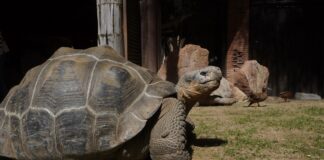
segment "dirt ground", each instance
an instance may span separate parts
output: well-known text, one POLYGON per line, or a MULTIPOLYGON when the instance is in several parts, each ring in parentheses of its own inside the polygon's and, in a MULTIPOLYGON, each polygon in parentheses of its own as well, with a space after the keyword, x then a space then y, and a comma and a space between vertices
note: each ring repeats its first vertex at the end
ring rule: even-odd
POLYGON ((285 103, 282 99, 270 97, 267 101, 259 103, 264 107, 245 107, 249 103, 237 103, 231 106, 218 106, 196 107, 191 111, 189 115, 196 125, 195 132, 197 136, 193 146, 193 160, 215 160, 219 159, 238 160, 262 159, 291 160, 310 160, 308 159, 324 160, 324 100, 320 101, 303 101, 291 100, 285 103))

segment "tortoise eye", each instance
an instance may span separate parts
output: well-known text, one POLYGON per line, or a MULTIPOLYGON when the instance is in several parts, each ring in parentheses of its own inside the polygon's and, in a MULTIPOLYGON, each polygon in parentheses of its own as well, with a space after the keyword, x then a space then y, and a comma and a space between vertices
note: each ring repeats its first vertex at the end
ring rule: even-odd
POLYGON ((205 71, 203 71, 201 72, 200 73, 201 76, 206 76, 207 74, 207 72, 205 71))

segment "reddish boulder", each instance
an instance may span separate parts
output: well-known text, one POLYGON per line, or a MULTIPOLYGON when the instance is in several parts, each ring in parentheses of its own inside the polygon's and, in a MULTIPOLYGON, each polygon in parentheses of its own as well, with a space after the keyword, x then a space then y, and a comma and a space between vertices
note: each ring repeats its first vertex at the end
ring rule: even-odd
POLYGON ((203 68, 208 66, 209 61, 208 60, 209 52, 208 50, 197 45, 189 44, 187 45, 185 45, 184 48, 180 49, 178 64, 178 77, 180 77, 185 73, 189 71, 191 71, 203 68))
POLYGON ((229 72, 228 77, 227 77, 229 81, 233 83, 233 85, 240 89, 240 90, 246 94, 251 104, 260 102, 266 99, 267 97, 267 89, 269 74, 267 67, 261 65, 255 60, 248 60, 250 61, 245 61, 241 68, 239 69, 233 69, 233 70, 229 72))
MULTIPOLYGON (((158 76, 163 79, 166 80, 170 81, 174 83, 177 83, 178 79, 186 72, 195 70, 203 68, 208 66, 209 61, 208 60, 209 51, 206 49, 199 47, 201 46, 191 44, 187 44, 182 48, 180 48, 178 53, 174 52, 174 51, 167 56, 164 60, 158 72, 158 76)), ((170 47, 173 48, 175 47, 170 47)))

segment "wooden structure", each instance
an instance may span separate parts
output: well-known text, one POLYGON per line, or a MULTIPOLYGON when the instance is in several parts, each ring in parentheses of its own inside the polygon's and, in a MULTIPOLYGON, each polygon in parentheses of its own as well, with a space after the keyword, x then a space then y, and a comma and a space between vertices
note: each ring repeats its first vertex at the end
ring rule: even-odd
POLYGON ((253 0, 251 4, 250 11, 250 58, 258 60, 262 64, 268 67, 270 72, 269 85, 271 95, 279 95, 279 93, 284 91, 314 93, 324 96, 324 48, 324 25, 323 21, 324 9, 324 5, 323 1, 317 0, 304 1, 296 0, 285 0, 281 1, 265 0, 253 0))
MULTIPOLYGON (((148 68, 153 71, 157 71, 162 61, 163 57, 161 53, 161 5, 162 1, 158 0, 123 0, 97 0, 98 26, 98 45, 110 45, 123 55, 136 63, 148 68)), ((214 58, 222 58, 222 62, 226 61, 226 65, 220 67, 229 68, 234 66, 232 59, 238 58, 242 63, 248 59, 248 0, 242 1, 239 3, 233 0, 228 0, 229 16, 228 26, 232 26, 228 29, 229 44, 226 56, 222 54, 214 58), (241 54, 241 60, 239 56, 235 54, 241 54), (227 60, 223 59, 227 56, 227 60)), ((181 17, 177 24, 178 25, 187 25, 184 29, 183 34, 190 37, 191 32, 197 32, 188 27, 192 25, 196 26, 191 22, 202 18, 196 15, 191 16, 190 13, 181 17), (187 17, 190 21, 186 22, 187 17)), ((212 29, 204 29, 207 33, 195 33, 194 36, 198 36, 202 39, 215 39, 208 34, 212 29)), ((221 0, 217 0, 216 6, 221 6, 225 1, 221 0)), ((195 38, 189 38, 189 43, 196 43, 195 38)), ((207 23, 205 25, 202 19, 201 25, 206 26, 211 25, 207 23)), ((207 44, 210 46, 214 46, 213 44, 204 42, 202 45, 207 44)), ((214 48, 208 48, 213 52, 214 48)), ((207 15, 199 14, 202 16, 209 16, 207 15)), ((202 3, 207 3, 207 1, 203 1, 202 3)), ((184 5, 184 2, 179 3, 184 5)))
POLYGON ((161 47, 160 44, 160 27, 159 29, 160 23, 160 10, 159 3, 160 5, 160 0, 141 0, 140 2, 141 28, 141 40, 142 62, 142 66, 148 68, 152 71, 157 72, 158 68, 158 62, 160 54, 161 47))
POLYGON ((143 0, 141 1, 137 0, 97 0, 98 29, 98 45, 108 45, 114 48, 119 53, 127 58, 136 61, 134 62, 156 72, 158 68, 158 64, 160 49, 160 36, 159 21, 160 15, 159 8, 160 0, 143 0), (138 48, 140 44, 140 49, 138 48))
POLYGON ((185 44, 192 43, 208 49, 210 53, 210 64, 220 66, 225 74, 231 68, 239 67, 245 59, 255 59, 261 64, 269 68, 270 75, 269 80, 270 95, 279 95, 280 91, 305 92, 315 93, 324 97, 324 68, 323 64, 324 28, 323 24, 324 6, 323 0, 310 0, 306 1, 296 0, 202 0, 107 0, 85 1, 69 0, 71 1, 58 0, 47 3, 40 3, 36 1, 22 1, 19 6, 14 1, 4 0, 0 2, 1 7, 0 14, 2 31, 10 49, 10 54, 6 54, 5 67, 5 82, 9 89, 18 83, 27 70, 43 62, 60 46, 67 46, 77 48, 86 48, 96 45, 108 44, 112 46, 128 59, 153 71, 157 71, 164 55, 163 46, 166 38, 179 36, 185 39, 185 44), (165 30, 166 22, 170 22, 169 27, 166 34, 165 30), (18 14, 7 16, 13 9, 18 14))
MULTIPOLYGON (((305 1, 293 0, 273 1, 275 0, 244 0, 240 1, 232 0, 226 0, 226 5, 221 7, 226 7, 226 28, 217 28, 218 30, 223 29, 228 33, 226 37, 221 38, 226 41, 225 45, 224 56, 220 56, 223 62, 220 66, 226 72, 239 67, 248 59, 255 59, 261 64, 269 68, 270 75, 269 80, 269 95, 279 95, 280 92, 287 90, 291 91, 308 92, 324 95, 324 83, 323 48, 323 23, 321 22, 324 6, 320 0, 305 1)), ((160 23, 161 19, 160 10, 162 1, 144 0, 140 2, 141 46, 142 65, 154 71, 158 68, 161 61, 161 25, 160 23)), ((205 24, 200 21, 192 21, 189 13, 189 19, 193 22, 199 23, 196 27, 209 25, 205 24)), ((179 24, 191 26, 193 23, 187 23, 182 19, 179 24)), ((209 17, 205 15, 201 15, 200 19, 207 21, 209 17)), ((216 13, 217 9, 207 13, 211 14, 216 13)), ((195 3, 208 3, 203 0, 195 3)), ((214 2, 207 1, 212 6, 214 2)), ((201 38, 203 33, 197 34, 201 38)), ((197 44, 194 40, 191 42, 197 44)), ((218 43, 223 43, 219 40, 218 43)))
POLYGON ((124 53, 123 26, 123 0, 97 0, 97 5, 98 27, 98 45, 108 45, 114 48, 118 53, 122 54, 124 53))

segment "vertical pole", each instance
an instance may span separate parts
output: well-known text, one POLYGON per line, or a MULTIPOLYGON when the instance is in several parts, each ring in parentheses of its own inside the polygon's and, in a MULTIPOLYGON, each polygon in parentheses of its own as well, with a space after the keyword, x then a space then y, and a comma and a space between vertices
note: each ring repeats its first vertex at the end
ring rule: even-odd
POLYGON ((158 0, 140 0, 140 5, 141 27, 141 38, 142 62, 142 66, 147 68, 154 72, 157 72, 158 66, 157 59, 158 61, 158 56, 160 53, 160 45, 159 41, 160 37, 159 24, 160 23, 159 16, 159 12, 160 12, 159 8, 160 1, 158 0))
POLYGON ((128 37, 127 26, 127 0, 123 0, 123 33, 124 45, 123 43, 124 47, 124 56, 127 60, 128 58, 128 40, 127 35, 128 37))
POLYGON ((108 45, 115 49, 117 52, 124 56, 124 52, 123 47, 124 44, 123 39, 123 24, 122 26, 123 18, 123 0, 97 0, 97 8, 98 30, 98 45, 108 45))

